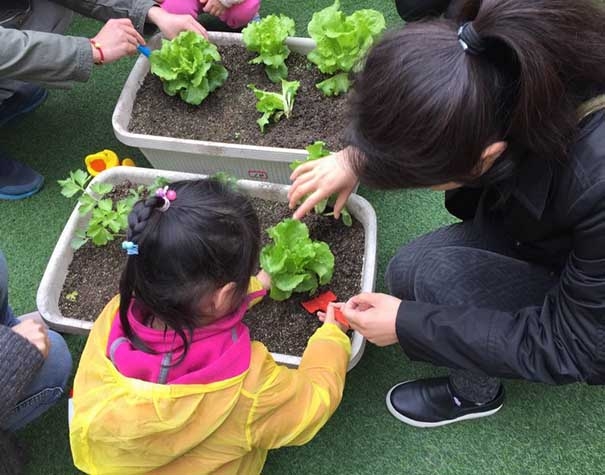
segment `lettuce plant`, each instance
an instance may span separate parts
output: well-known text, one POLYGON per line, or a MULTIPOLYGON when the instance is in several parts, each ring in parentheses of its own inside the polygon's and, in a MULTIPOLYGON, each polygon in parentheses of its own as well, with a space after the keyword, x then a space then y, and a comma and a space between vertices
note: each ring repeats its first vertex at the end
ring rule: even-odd
POLYGON ((287 81, 282 79, 282 94, 257 89, 254 84, 247 85, 254 93, 257 100, 256 109, 263 114, 257 121, 262 133, 264 133, 264 128, 272 119, 274 123, 279 121, 283 115, 288 119, 292 112, 295 97, 300 85, 299 81, 287 81))
POLYGON ((104 246, 117 237, 125 237, 128 224, 127 218, 136 202, 143 197, 147 196, 168 183, 166 179, 159 177, 149 186, 140 185, 129 188, 127 197, 115 202, 112 198, 107 196, 114 190, 114 185, 106 183, 95 183, 90 188, 92 193, 88 192, 86 188, 93 176, 82 170, 71 171, 66 179, 58 181, 63 196, 70 198, 78 194, 79 214, 84 215, 90 214, 90 218, 87 223, 86 228, 76 231, 76 236, 71 243, 72 248, 77 250, 90 240, 95 246, 104 246))
POLYGON ((386 25, 383 15, 379 11, 368 9, 359 10, 347 17, 340 9, 340 0, 335 0, 333 5, 313 14, 312 18, 308 26, 308 32, 318 46, 307 55, 308 59, 317 66, 323 74, 335 75, 317 84, 318 88, 327 96, 338 95, 347 91, 350 87, 349 72, 358 70, 364 57, 386 25))
MULTIPOLYGON (((289 164, 290 170, 294 170, 304 163, 322 158, 331 154, 331 152, 325 147, 325 143, 322 141, 315 141, 314 143, 306 147, 308 154, 306 160, 296 160, 289 164)), ((333 208, 336 202, 337 196, 335 193, 328 198, 322 200, 313 207, 316 214, 321 214, 325 216, 333 216, 333 211, 326 213, 326 208, 333 208)), ((343 207, 340 214, 342 222, 347 226, 352 226, 352 216, 346 207, 343 207)), ((307 197, 306 195, 303 200, 307 197)))
POLYGON ((283 15, 270 15, 257 22, 251 22, 247 27, 242 30, 243 40, 248 50, 259 54, 258 56, 250 61, 251 64, 264 64, 266 73, 268 77, 272 82, 277 83, 283 79, 287 79, 288 70, 285 61, 291 52, 284 42, 288 36, 292 36, 295 31, 295 21, 288 17, 283 15))
POLYGON ((308 227, 300 221, 292 219, 287 219, 268 229, 267 232, 274 242, 266 246, 261 250, 260 262, 261 266, 271 277, 272 286, 270 293, 271 298, 279 301, 287 299, 295 292, 305 292, 314 293, 320 285, 324 285, 330 282, 334 269, 334 257, 327 243, 310 239, 308 227))
POLYGON ((163 40, 161 49, 152 52, 150 58, 151 72, 159 77, 162 81, 164 90, 168 95, 173 96, 178 93, 182 100, 193 105, 198 105, 212 92, 223 84, 229 75, 226 69, 220 62, 221 57, 216 47, 201 36, 191 31, 184 31, 171 41, 163 40))

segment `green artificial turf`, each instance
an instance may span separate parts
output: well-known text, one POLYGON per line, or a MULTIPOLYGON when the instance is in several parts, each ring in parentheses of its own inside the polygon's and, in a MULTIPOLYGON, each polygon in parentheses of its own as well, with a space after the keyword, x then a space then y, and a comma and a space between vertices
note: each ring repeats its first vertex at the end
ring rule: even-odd
MULTIPOLYGON (((271 452, 264 470, 264 475, 361 474, 401 475, 408 474, 597 474, 605 472, 605 413, 604 394, 601 388, 576 385, 555 388, 523 382, 506 382, 508 402, 496 417, 435 430, 420 430, 403 425, 390 416, 385 409, 384 397, 389 388, 398 381, 445 373, 428 365, 408 362, 399 348, 377 348, 369 344, 362 360, 349 375, 342 405, 329 423, 312 442, 301 448, 289 448, 271 452)), ((121 157, 132 156, 141 167, 147 164, 139 152, 123 146, 114 138, 111 126, 111 113, 133 60, 126 60, 96 69, 91 80, 68 91, 54 91, 40 109, 13 127, 0 130, 0 148, 45 174, 47 184, 40 194, 21 202, 0 202, 0 247, 8 259, 10 270, 10 301, 18 313, 34 310, 36 289, 55 242, 73 206, 73 201, 61 197, 56 181, 83 164, 84 155, 106 148, 114 149, 121 157)), ((383 291, 382 277, 386 264, 399 245, 450 220, 442 205, 442 195, 429 192, 376 192, 362 189, 361 193, 375 206, 379 224, 379 271, 376 287, 383 291)), ((27 473, 31 475, 58 475, 78 473, 71 463, 68 441, 66 400, 62 402, 19 434, 28 452, 27 473)), ((298 34, 304 34, 312 12, 328 5, 330 1, 264 0, 262 14, 282 12, 296 19, 298 34)), ((342 0, 345 11, 371 7, 383 11, 391 27, 400 24, 392 2, 387 0, 362 1, 342 0)), ((100 24, 87 20, 76 19, 71 34, 93 36, 100 24)), ((76 363, 84 343, 84 338, 67 336, 76 363)))

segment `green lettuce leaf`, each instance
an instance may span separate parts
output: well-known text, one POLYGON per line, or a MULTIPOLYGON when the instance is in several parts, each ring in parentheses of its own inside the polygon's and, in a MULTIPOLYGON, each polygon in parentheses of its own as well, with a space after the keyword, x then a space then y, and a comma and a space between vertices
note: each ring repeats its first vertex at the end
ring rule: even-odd
POLYGON ((305 292, 314 293, 320 285, 324 285, 330 282, 334 269, 334 257, 327 243, 310 239, 307 226, 298 220, 287 219, 266 231, 273 241, 262 249, 260 259, 261 267, 271 276, 272 286, 270 295, 273 300, 284 300, 290 297, 292 293, 305 292))
POLYGON ((255 94, 257 100, 256 109, 263 114, 257 121, 260 128, 263 133, 266 125, 272 120, 274 123, 279 121, 282 116, 289 118, 292 112, 295 97, 300 84, 298 81, 287 81, 282 79, 282 94, 257 89, 254 84, 247 85, 255 94))
POLYGON ((242 37, 247 49, 258 54, 258 56, 249 62, 253 64, 264 64, 266 73, 269 79, 274 83, 278 83, 283 79, 287 79, 288 69, 285 62, 290 53, 289 49, 285 44, 287 37, 295 34, 295 21, 288 17, 283 15, 270 15, 257 22, 250 22, 247 27, 242 30, 242 37))
POLYGON ((221 57, 216 47, 201 36, 191 31, 184 31, 172 40, 162 40, 162 46, 160 50, 153 51, 150 57, 151 72, 156 75, 162 80, 164 91, 169 95, 173 96, 178 93, 182 100, 193 105, 198 105, 212 92, 222 85, 228 77, 228 73, 224 66, 220 63, 221 57))
POLYGON ((362 65, 362 61, 373 44, 387 25, 383 16, 379 11, 368 9, 359 10, 347 17, 340 9, 340 0, 335 0, 334 4, 314 14, 308 26, 308 32, 317 45, 307 56, 310 61, 315 64, 322 73, 329 74, 343 73, 333 80, 329 79, 316 85, 326 95, 336 95, 346 92, 351 85, 347 75, 351 71, 357 71, 362 65))

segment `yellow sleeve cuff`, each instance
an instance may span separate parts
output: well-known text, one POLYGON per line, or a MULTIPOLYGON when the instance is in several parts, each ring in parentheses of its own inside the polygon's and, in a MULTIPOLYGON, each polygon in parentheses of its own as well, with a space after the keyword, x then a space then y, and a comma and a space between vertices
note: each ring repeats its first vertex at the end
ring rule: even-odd
MULTIPOLYGON (((256 276, 252 276, 249 283, 248 290, 248 294, 251 294, 258 291, 263 290, 263 286, 259 280, 256 276)), ((248 307, 249 308, 250 308, 260 302, 263 298, 262 296, 256 298, 251 301, 248 307)))

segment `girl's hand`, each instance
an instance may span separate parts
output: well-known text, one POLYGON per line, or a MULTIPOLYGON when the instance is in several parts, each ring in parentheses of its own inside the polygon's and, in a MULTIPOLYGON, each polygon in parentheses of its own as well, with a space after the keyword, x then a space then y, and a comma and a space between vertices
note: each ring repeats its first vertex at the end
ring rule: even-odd
POLYGON ((387 346, 398 342, 396 330, 396 319, 401 300, 395 297, 386 294, 376 293, 363 293, 349 299, 342 309, 342 313, 347 319, 351 327, 359 332, 371 342, 379 346, 387 346))
POLYGON ((10 328, 16 333, 17 333, 27 340, 38 349, 45 359, 48 355, 50 344, 48 333, 48 329, 43 322, 33 319, 27 319, 10 328))
POLYGON ((221 16, 225 12, 227 8, 218 0, 200 0, 200 4, 204 5, 203 10, 204 12, 217 17, 221 16))
POLYGON ((263 270, 261 270, 256 276, 256 277, 261 284, 265 290, 270 290, 271 286, 271 278, 269 274, 263 270))
POLYGON ((313 209, 316 204, 335 193, 339 193, 334 208, 334 218, 338 219, 341 211, 357 183, 358 178, 351 169, 347 161, 347 148, 335 154, 302 164, 291 174, 290 179, 294 181, 288 193, 289 204, 290 208, 294 208, 300 200, 307 196, 303 203, 298 208, 292 216, 296 219, 300 219, 313 209))
POLYGON ((192 31, 203 36, 204 38, 208 39, 208 34, 205 28, 191 16, 186 14, 176 14, 170 13, 156 6, 150 8, 147 16, 148 21, 156 25, 167 39, 172 39, 183 31, 192 31))
POLYGON ((345 332, 349 329, 345 327, 335 319, 334 312, 335 308, 342 310, 345 304, 343 303, 329 303, 327 309, 326 313, 319 311, 318 314, 319 319, 325 324, 328 323, 335 324, 341 331, 345 332))
POLYGON ((111 19, 106 23, 91 41, 98 45, 98 48, 91 45, 92 50, 95 63, 112 63, 128 55, 133 55, 137 53, 136 47, 140 44, 145 44, 145 40, 137 31, 134 27, 130 19, 111 19), (103 53, 103 57, 98 49, 99 47, 103 53))

